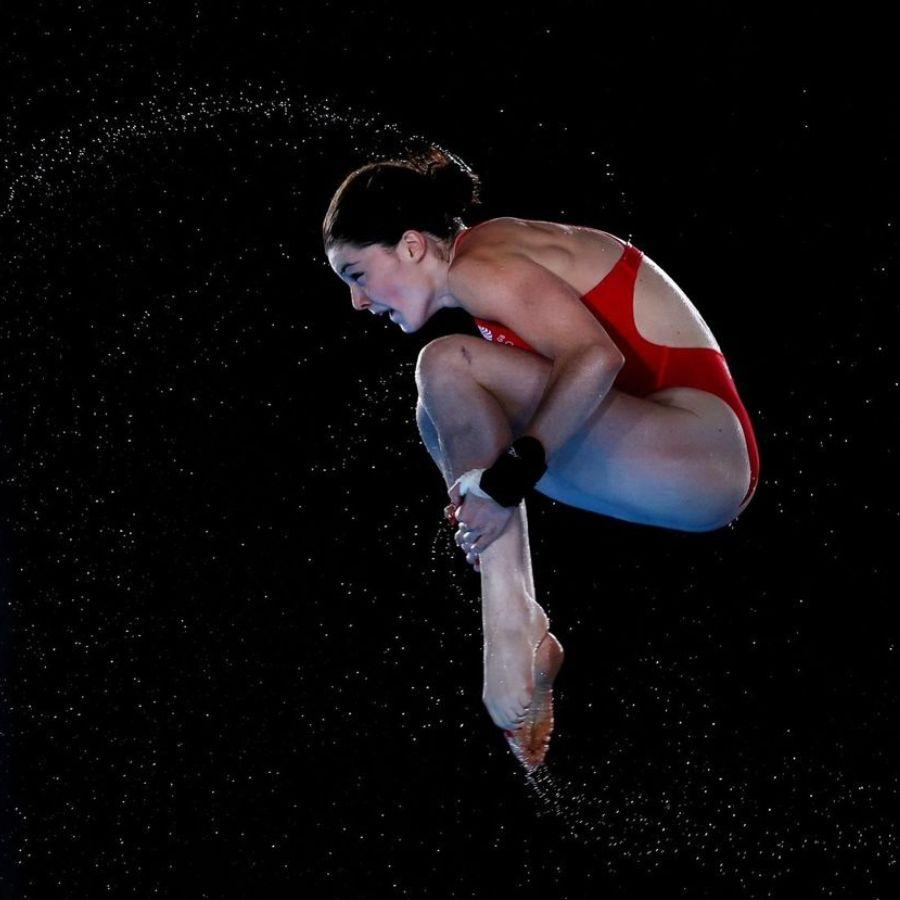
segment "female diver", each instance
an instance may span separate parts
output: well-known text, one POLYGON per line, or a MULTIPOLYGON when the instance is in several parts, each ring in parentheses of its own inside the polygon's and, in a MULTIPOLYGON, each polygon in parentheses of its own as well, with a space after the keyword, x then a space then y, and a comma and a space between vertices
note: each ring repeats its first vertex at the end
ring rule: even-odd
POLYGON ((535 596, 524 498, 532 489, 564 504, 631 522, 693 532, 716 530, 733 521, 749 503, 758 482, 759 458, 753 429, 715 338, 693 304, 669 276, 631 243, 593 228, 508 217, 493 218, 467 228, 462 221, 478 203, 479 178, 457 157, 434 146, 425 156, 367 164, 348 175, 333 196, 323 223, 324 248, 332 270, 349 285, 353 309, 390 317, 406 334, 416 332, 441 308, 461 308, 473 316, 482 337, 453 334, 430 341, 418 354, 416 422, 423 441, 445 480, 451 502, 443 512, 457 528, 455 540, 481 577, 484 642, 484 705, 521 762, 531 772, 543 762, 553 725, 551 687, 564 655, 535 596))

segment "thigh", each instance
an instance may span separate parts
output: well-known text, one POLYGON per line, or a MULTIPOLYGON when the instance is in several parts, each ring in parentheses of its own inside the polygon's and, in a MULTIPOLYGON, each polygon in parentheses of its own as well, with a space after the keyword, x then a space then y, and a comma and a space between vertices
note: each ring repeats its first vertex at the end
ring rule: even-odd
MULTIPOLYGON (((722 439, 723 427, 734 424, 743 447, 739 422, 725 402, 707 392, 689 388, 670 388, 646 397, 637 397, 613 387, 584 424, 548 462, 548 470, 536 486, 537 491, 571 506, 636 522, 680 528, 698 528, 720 516, 727 516, 729 503, 735 505, 743 495, 735 481, 733 458, 723 456, 723 448, 733 445, 735 434, 729 431, 730 441, 722 439)), ((543 395, 552 367, 549 360, 519 348, 495 344, 463 334, 438 339, 439 352, 447 357, 437 361, 460 366, 492 394, 507 416, 513 436, 519 436, 531 421, 543 395)))
POLYGON ((750 481, 749 458, 738 418, 722 399, 698 388, 668 388, 640 399, 613 387, 596 410, 556 454, 536 489, 564 503, 637 523, 700 531, 720 527, 735 517, 750 481))

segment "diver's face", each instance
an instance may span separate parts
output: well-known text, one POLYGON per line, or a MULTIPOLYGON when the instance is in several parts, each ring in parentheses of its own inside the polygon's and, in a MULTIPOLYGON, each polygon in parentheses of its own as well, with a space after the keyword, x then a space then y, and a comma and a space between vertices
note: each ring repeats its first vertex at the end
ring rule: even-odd
POLYGON ((427 318, 426 309, 433 292, 426 275, 426 267, 415 264, 427 250, 427 244, 415 239, 409 240, 406 234, 397 246, 389 250, 377 244, 362 248, 347 243, 340 243, 333 246, 327 253, 330 266, 341 279, 349 285, 352 306, 357 310, 366 310, 375 315, 386 315, 405 332, 417 331, 427 318))

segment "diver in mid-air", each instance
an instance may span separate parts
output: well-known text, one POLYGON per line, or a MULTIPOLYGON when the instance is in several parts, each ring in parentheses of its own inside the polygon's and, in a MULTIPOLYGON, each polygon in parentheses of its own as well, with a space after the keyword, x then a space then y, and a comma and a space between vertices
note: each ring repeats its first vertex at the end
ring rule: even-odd
POLYGON ((552 686, 564 654, 535 595, 524 500, 532 489, 567 505, 635 523, 693 532, 711 531, 731 523, 749 504, 759 479, 759 455, 752 425, 716 340, 700 314, 675 281, 632 244, 595 228, 509 217, 492 218, 468 228, 462 222, 478 202, 478 177, 456 156, 435 148, 420 157, 367 164, 348 175, 333 196, 323 224, 324 247, 332 270, 348 284, 353 309, 390 317, 405 333, 416 332, 441 308, 462 308, 472 315, 482 336, 451 334, 424 345, 416 363, 417 421, 423 441, 445 479, 451 501, 444 513, 457 528, 456 541, 481 577, 484 633, 484 704, 529 772, 543 762, 553 725, 552 686))

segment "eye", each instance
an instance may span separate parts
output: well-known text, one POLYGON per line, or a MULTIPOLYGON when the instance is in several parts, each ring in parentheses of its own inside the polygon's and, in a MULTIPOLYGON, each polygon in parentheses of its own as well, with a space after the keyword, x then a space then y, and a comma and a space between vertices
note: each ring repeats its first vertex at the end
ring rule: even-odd
POLYGON ((358 282, 358 280, 362 274, 363 273, 354 273, 350 275, 350 277, 353 281, 358 282))

